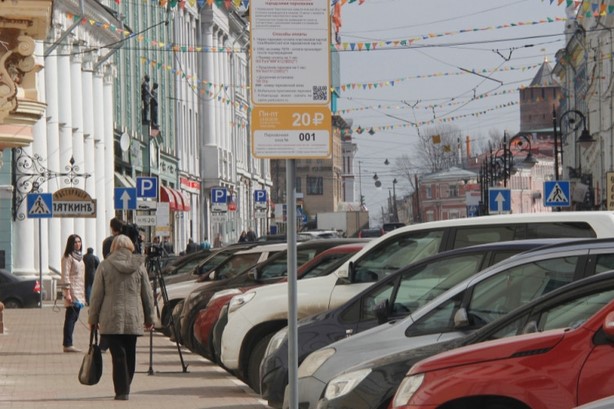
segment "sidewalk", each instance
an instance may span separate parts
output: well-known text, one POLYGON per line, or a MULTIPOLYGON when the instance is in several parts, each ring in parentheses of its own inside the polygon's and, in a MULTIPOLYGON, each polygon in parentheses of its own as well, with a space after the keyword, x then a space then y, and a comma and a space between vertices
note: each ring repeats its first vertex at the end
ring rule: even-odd
MULTIPOLYGON (((30 409, 38 406, 47 409, 68 409, 72 408, 103 409, 115 407, 153 409, 182 409, 227 408, 260 409, 268 408, 265 402, 244 384, 217 366, 183 348, 182 353, 187 372, 183 370, 177 346, 166 337, 157 333, 153 334, 153 361, 150 367, 149 352, 149 334, 137 340, 137 366, 129 401, 115 401, 111 373, 112 366, 110 352, 103 354, 103 375, 101 381, 95 386, 80 385, 77 376, 83 353, 62 353, 62 331, 65 308, 47 304, 41 309, 10 309, 4 311, 4 334, 0 334, 0 407, 4 409, 30 409), (148 374, 151 367, 153 374, 148 374)), ((85 351, 89 342, 89 331, 86 326, 87 312, 87 307, 81 313, 74 334, 75 346, 85 351)))

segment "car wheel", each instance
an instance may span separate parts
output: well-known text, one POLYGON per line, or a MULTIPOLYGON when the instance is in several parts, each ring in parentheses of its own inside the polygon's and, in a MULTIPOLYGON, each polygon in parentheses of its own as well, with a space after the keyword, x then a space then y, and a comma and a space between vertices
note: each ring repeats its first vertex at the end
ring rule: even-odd
POLYGON ((260 365, 264 357, 265 352, 267 347, 270 340, 274 334, 272 333, 263 337, 256 345, 253 349, 250 355, 249 360, 247 371, 247 383, 256 393, 260 394, 260 365))
POLYGON ((17 300, 13 299, 9 299, 2 302, 3 303, 5 308, 9 309, 13 309, 20 308, 22 307, 21 303, 17 300))

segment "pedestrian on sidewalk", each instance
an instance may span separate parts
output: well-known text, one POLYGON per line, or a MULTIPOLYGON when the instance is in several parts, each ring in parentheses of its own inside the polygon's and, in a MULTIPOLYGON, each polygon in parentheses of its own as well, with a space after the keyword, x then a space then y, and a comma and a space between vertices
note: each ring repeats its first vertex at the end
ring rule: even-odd
POLYGON ((115 400, 129 400, 130 386, 135 373, 136 361, 136 347, 137 337, 143 335, 143 327, 149 331, 153 331, 154 321, 154 308, 152 291, 144 264, 143 255, 133 254, 134 244, 128 236, 121 234, 116 236, 111 245, 111 252, 107 258, 102 261, 96 273, 90 301, 89 316, 89 323, 91 327, 97 327, 102 335, 107 339, 112 357, 115 400))
POLYGON ((66 309, 63 330, 63 352, 79 352, 81 351, 73 346, 73 334, 75 325, 79 317, 79 313, 85 302, 85 265, 82 258, 82 241, 80 235, 73 234, 68 237, 61 264, 61 282, 64 301, 64 305, 66 309))
POLYGON ((94 250, 92 247, 88 247, 86 254, 82 257, 85 264, 85 294, 86 304, 89 305, 90 296, 96 270, 100 262, 98 256, 94 255, 94 250))

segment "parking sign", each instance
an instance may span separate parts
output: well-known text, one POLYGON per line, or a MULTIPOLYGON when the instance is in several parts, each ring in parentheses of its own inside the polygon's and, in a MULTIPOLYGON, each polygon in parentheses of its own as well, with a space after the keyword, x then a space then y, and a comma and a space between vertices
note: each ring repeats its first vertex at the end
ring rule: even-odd
POLYGON ((228 189, 224 188, 211 188, 211 211, 216 212, 224 212, 228 211, 228 189))
POLYGON ((137 177, 136 182, 137 198, 152 198, 156 199, 158 196, 158 177, 137 177))
POLYGON ((254 207, 257 211, 258 210, 266 209, 267 205, 266 206, 267 198, 267 191, 265 190, 255 190, 254 193, 254 207))

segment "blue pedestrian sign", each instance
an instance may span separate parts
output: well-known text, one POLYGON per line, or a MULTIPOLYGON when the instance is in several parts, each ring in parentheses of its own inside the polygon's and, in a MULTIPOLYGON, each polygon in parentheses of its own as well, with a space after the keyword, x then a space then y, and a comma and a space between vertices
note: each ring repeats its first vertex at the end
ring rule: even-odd
POLYGON ((158 177, 136 177, 136 196, 139 198, 150 198, 157 199, 158 195, 158 177))
POLYGON ((137 188, 132 188, 116 187, 114 191, 114 208, 117 210, 133 210, 137 208, 137 188))
POLYGON ((489 213, 494 214, 511 213, 511 190, 504 188, 489 188, 489 213))
POLYGON ((570 191, 570 181, 544 181, 544 206, 568 207, 571 206, 570 191))
POLYGON ((254 193, 254 205, 255 209, 266 209, 267 207, 267 191, 265 190, 255 190, 254 193))
POLYGON ((27 218, 53 218, 53 195, 50 193, 31 193, 27 195, 27 218))
POLYGON ((211 188, 211 210, 215 212, 226 212, 228 209, 228 189, 224 188, 211 188))

